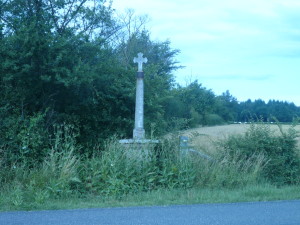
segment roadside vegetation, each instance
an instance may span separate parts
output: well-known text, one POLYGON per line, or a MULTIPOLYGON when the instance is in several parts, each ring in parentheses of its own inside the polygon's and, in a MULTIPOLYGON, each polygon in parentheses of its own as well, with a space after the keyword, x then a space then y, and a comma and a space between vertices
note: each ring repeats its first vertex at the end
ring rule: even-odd
POLYGON ((292 199, 299 198, 300 180, 300 157, 295 138, 297 133, 293 127, 277 135, 270 129, 270 124, 252 124, 244 134, 230 136, 215 145, 219 150, 210 155, 214 160, 211 160, 180 152, 178 144, 178 136, 163 140, 158 147, 142 160, 127 154, 125 149, 120 145, 116 139, 110 139, 105 142, 104 151, 99 151, 98 146, 87 152, 92 152, 91 156, 80 154, 82 147, 76 143, 76 134, 71 127, 66 125, 57 129, 53 144, 44 157, 37 161, 29 155, 23 154, 15 161, 9 158, 2 158, 0 180, 0 210, 63 208, 108 206, 168 204, 245 201, 292 199))

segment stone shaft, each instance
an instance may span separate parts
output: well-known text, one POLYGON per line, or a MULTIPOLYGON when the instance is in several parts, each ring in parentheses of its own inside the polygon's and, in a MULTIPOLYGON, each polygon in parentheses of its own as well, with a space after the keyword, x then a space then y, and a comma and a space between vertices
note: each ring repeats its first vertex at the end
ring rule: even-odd
POLYGON ((133 138, 136 139, 143 139, 145 138, 144 121, 144 83, 143 78, 139 78, 138 76, 137 80, 136 93, 136 98, 135 117, 135 124, 133 132, 133 138))

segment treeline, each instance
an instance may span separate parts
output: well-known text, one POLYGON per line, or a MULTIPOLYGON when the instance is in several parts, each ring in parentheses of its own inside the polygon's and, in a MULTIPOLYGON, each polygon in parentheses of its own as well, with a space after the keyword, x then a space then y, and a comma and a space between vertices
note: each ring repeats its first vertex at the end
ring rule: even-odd
POLYGON ((300 107, 297 107, 294 103, 285 101, 271 100, 270 99, 267 103, 264 101, 259 99, 254 101, 248 100, 239 104, 238 113, 239 111, 238 117, 238 121, 249 121, 249 118, 257 117, 258 116, 264 120, 264 121, 277 122, 275 121, 284 122, 292 122, 298 119, 299 118, 300 112, 300 107))
POLYGON ((212 91, 204 87, 196 81, 184 87, 179 86, 172 90, 172 98, 168 103, 166 110, 168 118, 176 118, 177 123, 181 121, 181 130, 184 126, 193 127, 200 125, 215 125, 227 123, 249 122, 253 121, 276 122, 294 122, 299 118, 300 112, 300 107, 297 107, 294 103, 290 103, 286 101, 270 100, 267 103, 260 99, 252 101, 250 99, 243 102, 238 102, 236 98, 230 94, 228 90, 223 93, 219 96, 215 95, 212 91))
POLYGON ((145 27, 147 17, 136 17, 132 11, 118 17, 108 1, 102 0, 5 0, 0 2, 0 150, 0 154, 29 154, 33 157, 43 155, 49 147, 58 128, 62 124, 72 125, 78 142, 86 146, 92 146, 115 134, 122 138, 132 138, 135 101, 135 81, 136 66, 132 60, 138 52, 143 52, 148 59, 148 63, 145 67, 145 128, 148 136, 160 135, 173 130, 202 125, 210 125, 236 121, 247 121, 252 117, 262 115, 265 119, 275 116, 279 121, 289 122, 299 115, 300 109, 291 103, 272 101, 265 104, 262 100, 239 102, 227 91, 219 97, 196 81, 184 87, 177 84, 174 79, 173 72, 181 67, 175 59, 180 50, 172 49, 169 41, 151 41, 150 33, 145 27))

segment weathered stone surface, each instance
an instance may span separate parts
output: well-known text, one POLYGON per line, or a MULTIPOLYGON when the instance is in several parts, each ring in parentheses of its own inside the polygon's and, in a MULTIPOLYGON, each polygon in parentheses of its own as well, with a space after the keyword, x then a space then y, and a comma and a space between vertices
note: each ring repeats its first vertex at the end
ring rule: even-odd
POLYGON ((124 144, 156 144, 160 142, 158 140, 148 139, 123 139, 119 141, 119 143, 124 144))
POLYGON ((155 147, 159 142, 158 140, 148 139, 124 139, 119 141, 119 142, 125 149, 125 150, 127 157, 132 158, 139 161, 149 160, 153 155, 155 147))
POLYGON ((134 63, 138 63, 137 81, 136 90, 136 96, 135 117, 135 124, 133 132, 133 139, 144 139, 145 137, 144 122, 144 82, 143 77, 144 79, 144 74, 142 70, 143 63, 147 63, 147 58, 143 58, 143 54, 142 53, 138 53, 138 57, 133 60, 134 63))

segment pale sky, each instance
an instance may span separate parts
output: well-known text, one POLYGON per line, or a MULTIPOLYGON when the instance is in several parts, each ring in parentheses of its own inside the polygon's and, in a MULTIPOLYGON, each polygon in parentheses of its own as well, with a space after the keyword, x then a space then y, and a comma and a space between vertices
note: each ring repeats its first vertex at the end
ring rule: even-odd
POLYGON ((150 31, 152 39, 161 41, 170 40, 172 49, 178 49, 182 52, 175 58, 186 68, 174 72, 177 82, 184 85, 197 79, 205 87, 212 90, 215 94, 219 95, 227 90, 240 101, 260 99, 267 101, 271 99, 293 102, 300 107, 300 0, 113 0, 113 7, 120 13, 127 9, 134 9, 137 16, 146 14, 151 18, 147 26, 150 31))

